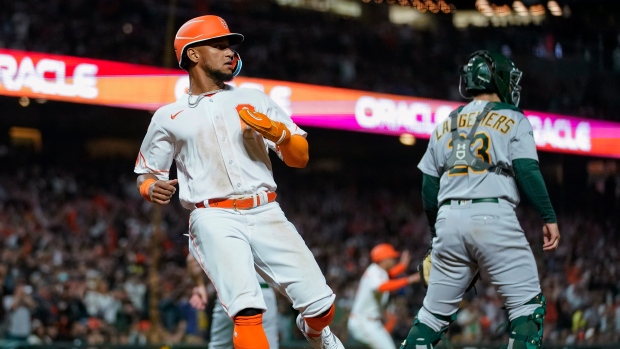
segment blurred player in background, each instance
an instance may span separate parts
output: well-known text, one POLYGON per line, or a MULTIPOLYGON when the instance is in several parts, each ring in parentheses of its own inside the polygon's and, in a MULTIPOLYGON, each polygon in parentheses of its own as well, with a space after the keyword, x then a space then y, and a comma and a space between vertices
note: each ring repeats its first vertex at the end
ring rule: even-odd
MULTIPOLYGON (((210 337, 208 345, 208 349, 228 349, 233 348, 232 337, 233 339, 234 322, 229 318, 219 300, 216 300, 214 305, 210 330, 210 337)), ((278 317, 277 319, 278 311, 275 291, 257 274, 258 279, 263 293, 263 297, 267 306, 267 310, 263 314, 263 320, 262 324, 269 343, 269 349, 279 349, 278 317)), ((209 298, 204 279, 204 273, 196 259, 190 253, 187 257, 187 265, 188 271, 195 285, 190 300, 190 304, 195 308, 202 311, 205 310, 209 298)))
POLYGON ((405 272, 410 262, 410 256, 408 251, 404 251, 401 255, 391 244, 383 243, 372 248, 370 255, 372 262, 365 271, 360 281, 348 321, 349 334, 356 340, 366 345, 372 349, 388 349, 396 347, 390 333, 382 321, 382 315, 386 308, 390 292, 420 281, 420 273, 415 273, 408 276, 396 279, 395 278, 405 272), (400 261, 396 260, 400 255, 400 261))
POLYGON ((241 70, 241 57, 230 47, 243 41, 242 34, 231 33, 225 21, 218 16, 201 16, 188 21, 177 32, 174 44, 179 65, 189 73, 189 92, 173 103, 162 107, 155 113, 141 146, 134 172, 138 174, 137 185, 142 196, 147 200, 159 204, 168 204, 179 183, 179 198, 183 207, 190 210, 189 236, 194 256, 217 290, 219 298, 228 315, 235 322, 233 340, 235 349, 268 349, 269 344, 262 325, 263 312, 267 309, 256 272, 288 298, 299 313, 296 324, 314 348, 344 348, 329 327, 335 313, 335 295, 328 285, 313 255, 296 229, 288 220, 276 200, 276 188, 268 149, 272 149, 289 167, 304 168, 309 158, 306 135, 276 103, 263 92, 255 89, 236 88, 226 84, 241 70), (173 159, 176 164, 178 179, 169 179, 169 172, 173 159))
POLYGON ((518 186, 543 217, 543 251, 551 251, 557 248, 560 236, 555 213, 550 201, 539 167, 532 127, 518 106, 521 88, 519 84, 522 74, 509 59, 502 55, 483 51, 475 51, 460 70, 461 77, 460 90, 465 89, 465 98, 473 98, 472 102, 453 111, 448 119, 437 125, 432 135, 426 152, 418 166, 423 173, 422 194, 423 202, 432 232, 437 233, 432 242, 432 263, 428 288, 422 307, 401 349, 433 348, 454 319, 466 288, 479 271, 491 282, 503 300, 508 313, 510 330, 509 349, 533 349, 542 347, 543 322, 546 311, 545 299, 541 292, 536 261, 514 211, 520 200, 518 186))

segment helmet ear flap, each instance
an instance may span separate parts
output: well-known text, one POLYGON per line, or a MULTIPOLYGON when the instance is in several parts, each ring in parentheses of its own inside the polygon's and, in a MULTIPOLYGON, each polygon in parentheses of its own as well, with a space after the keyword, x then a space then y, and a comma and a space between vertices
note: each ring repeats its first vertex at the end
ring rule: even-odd
POLYGON ((239 73, 242 67, 242 61, 238 52, 233 50, 234 55, 233 56, 233 77, 237 76, 239 73))

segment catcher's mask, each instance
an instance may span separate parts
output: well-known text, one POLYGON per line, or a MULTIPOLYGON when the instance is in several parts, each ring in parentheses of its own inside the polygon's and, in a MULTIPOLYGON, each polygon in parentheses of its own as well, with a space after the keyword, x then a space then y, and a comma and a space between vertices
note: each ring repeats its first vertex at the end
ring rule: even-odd
POLYGON ((462 97, 469 99, 479 92, 487 92, 496 93, 502 102, 518 106, 520 99, 521 86, 519 84, 522 76, 522 72, 516 68, 513 62, 503 55, 496 53, 491 53, 484 50, 480 50, 473 53, 468 57, 467 64, 460 67, 460 72, 459 91, 462 97))
MULTIPOLYGON (((237 33, 231 33, 226 22, 220 17, 212 15, 207 15, 194 18, 188 21, 181 26, 177 32, 175 37, 174 44, 175 54, 181 68, 187 71, 189 64, 188 59, 185 53, 189 45, 213 39, 225 37, 228 38, 230 45, 236 45, 240 43, 244 40, 244 35, 237 33)), ((242 64, 241 58, 237 52, 233 50, 234 55, 233 60, 233 76, 237 76, 241 70, 242 64)))

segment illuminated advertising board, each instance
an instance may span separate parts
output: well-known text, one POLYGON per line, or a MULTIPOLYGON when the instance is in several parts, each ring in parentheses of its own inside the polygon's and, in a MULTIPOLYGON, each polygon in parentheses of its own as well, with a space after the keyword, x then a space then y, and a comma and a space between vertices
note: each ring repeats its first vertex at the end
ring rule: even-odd
MULTIPOLYGON (((187 90, 188 84, 187 74, 179 69, 167 69, 107 61, 12 50, 0 50, 0 95, 36 98, 148 110, 152 111, 175 100, 187 90)), ((240 87, 260 89, 277 102, 299 125, 363 132, 397 135, 408 133, 422 139, 428 139, 435 125, 447 118, 451 110, 462 104, 457 102, 377 93, 273 80, 237 77, 230 84, 240 87)), ((525 114, 532 125, 539 150, 605 157, 620 158, 620 123, 608 122, 526 110, 525 114)))

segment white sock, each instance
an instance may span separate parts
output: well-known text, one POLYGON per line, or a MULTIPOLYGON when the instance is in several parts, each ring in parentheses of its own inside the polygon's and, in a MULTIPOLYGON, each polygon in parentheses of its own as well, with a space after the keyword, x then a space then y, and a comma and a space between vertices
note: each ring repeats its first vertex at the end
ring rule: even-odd
POLYGON ((309 336, 314 337, 318 337, 321 333, 323 331, 317 331, 313 329, 309 326, 305 320, 304 321, 304 327, 305 331, 309 336))
POLYGON ((441 320, 436 317, 431 313, 423 307, 422 307, 418 313, 417 317, 420 322, 428 326, 433 330, 437 332, 441 331, 444 328, 449 325, 448 321, 441 320))

